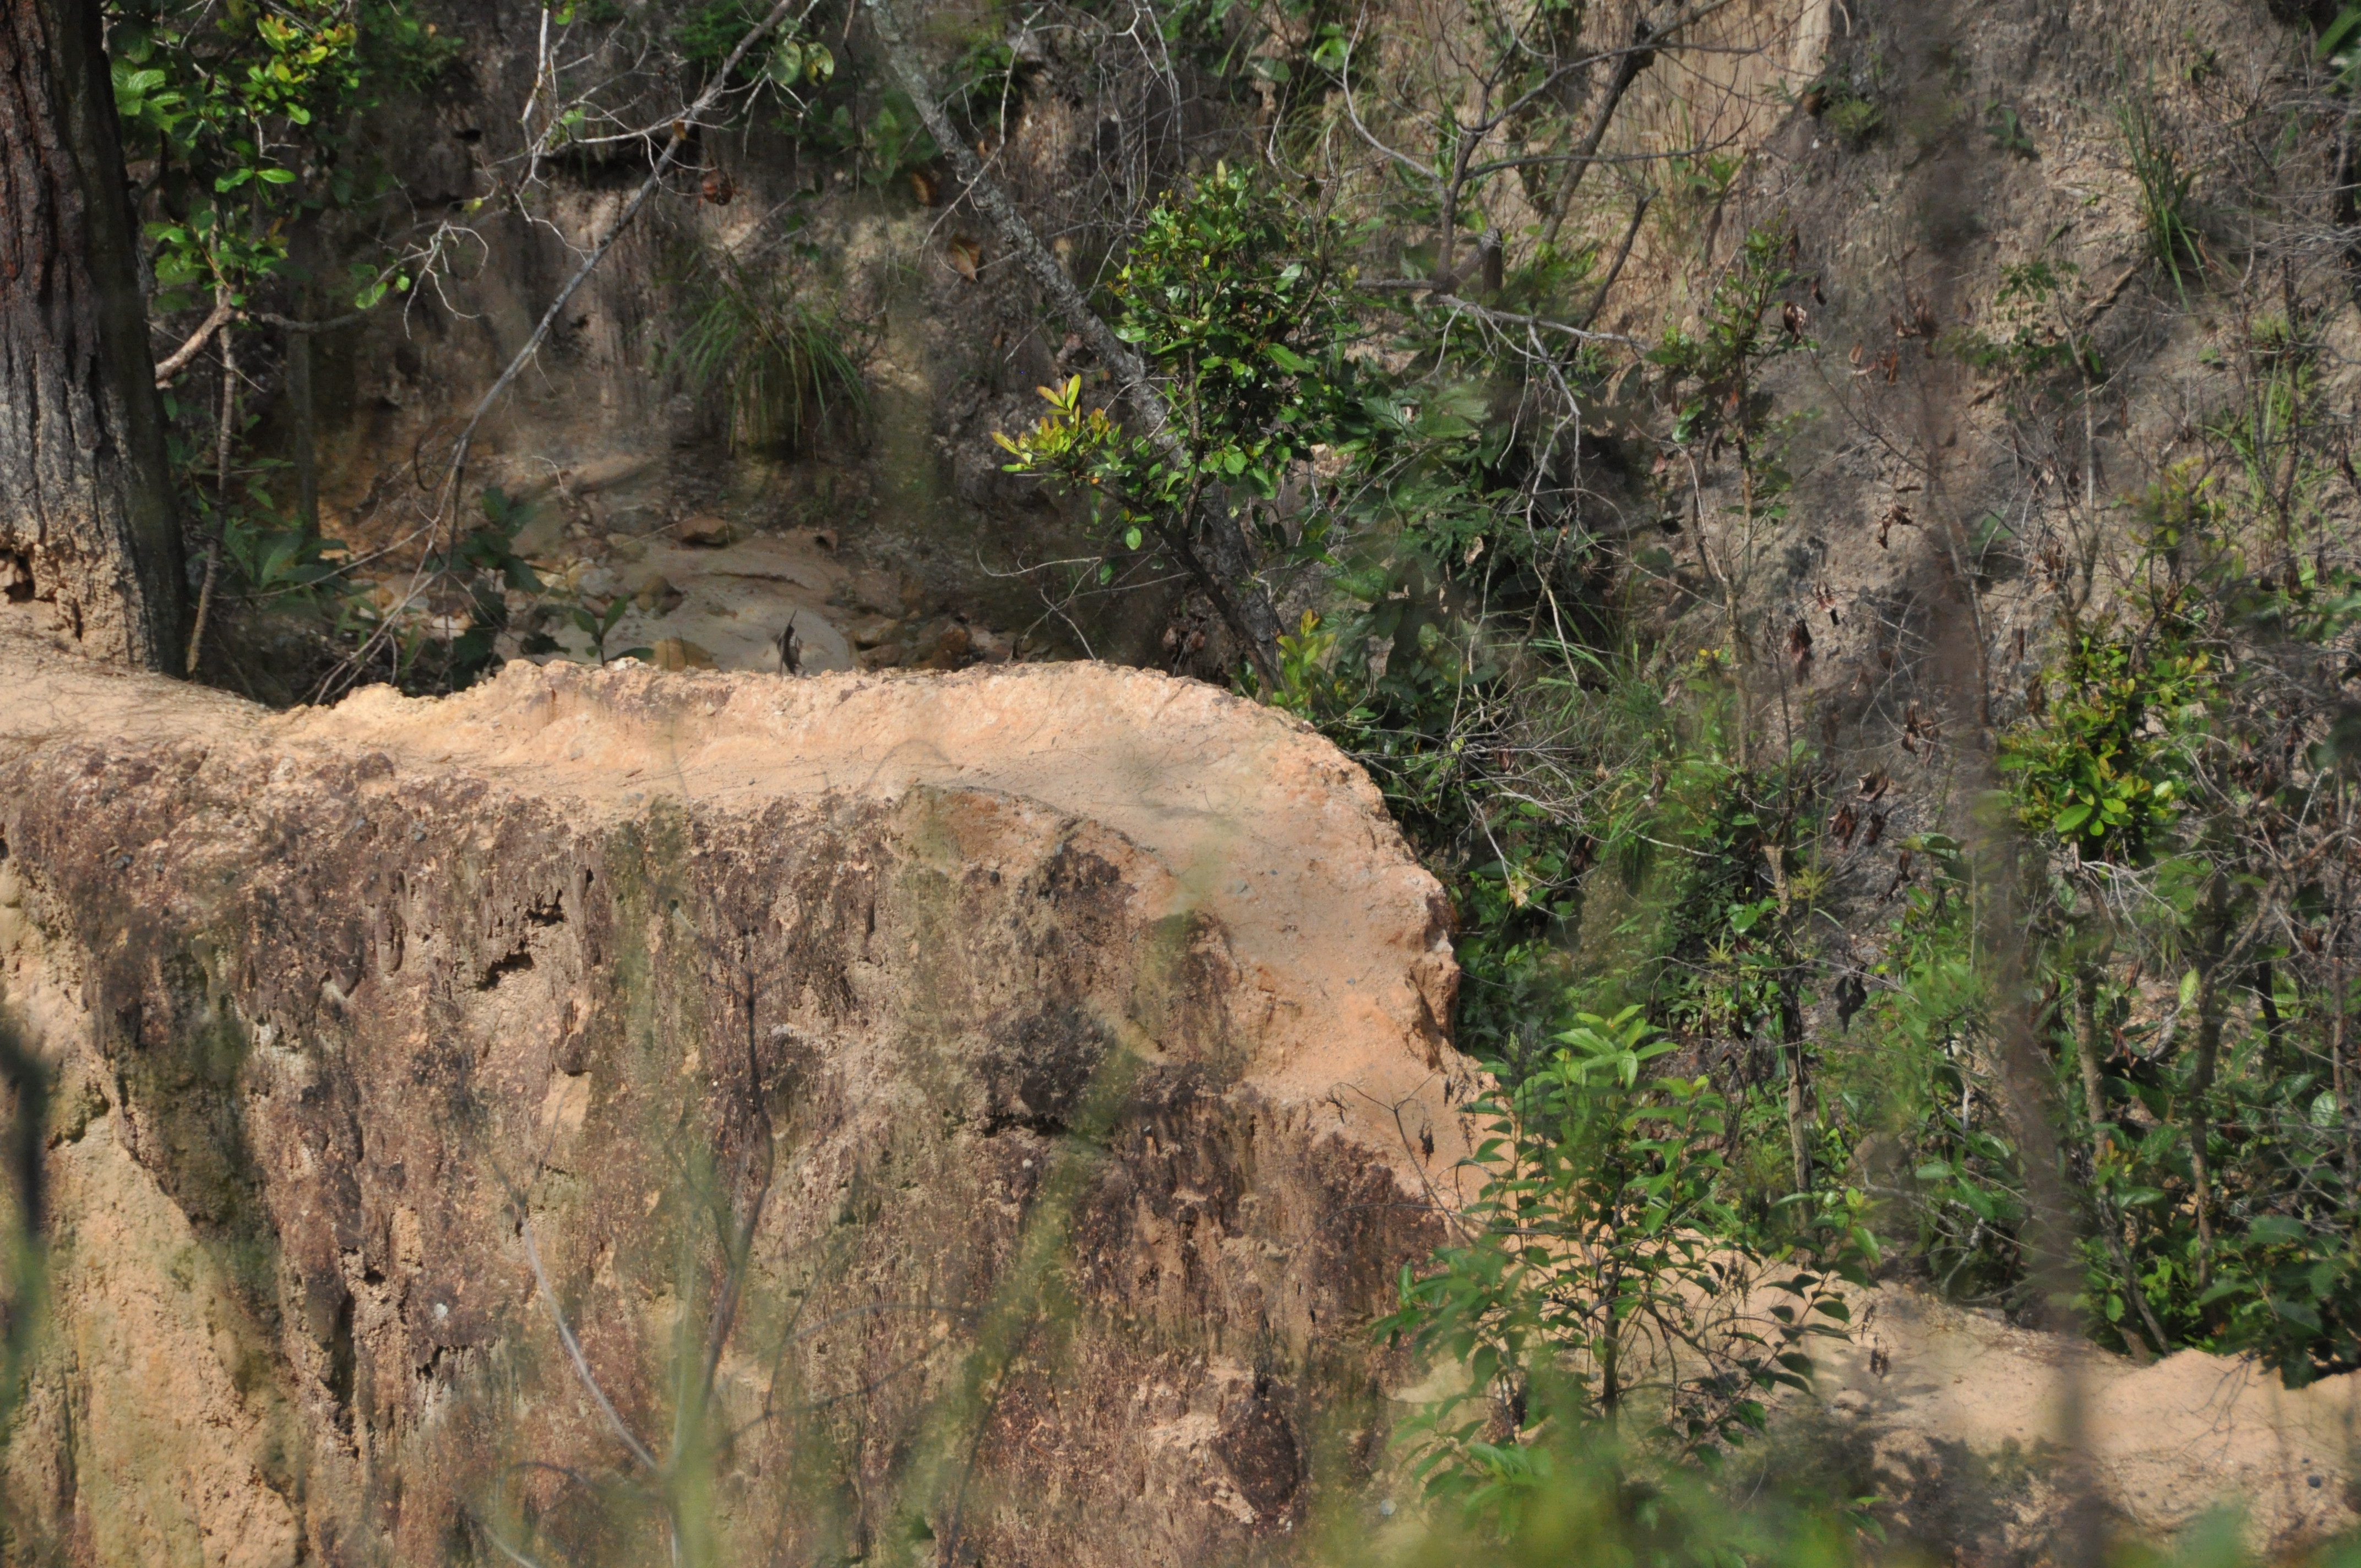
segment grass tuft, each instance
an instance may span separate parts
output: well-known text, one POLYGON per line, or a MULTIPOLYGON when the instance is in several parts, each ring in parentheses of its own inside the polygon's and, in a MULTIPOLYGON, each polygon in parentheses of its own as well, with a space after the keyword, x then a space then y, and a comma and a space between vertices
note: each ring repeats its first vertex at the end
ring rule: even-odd
POLYGON ((2151 83, 2127 90, 2117 104, 2115 115, 2138 189, 2141 219, 2150 255, 2170 277, 2177 291, 2186 296, 2188 280, 2183 269, 2200 269, 2203 258, 2193 199, 2195 178, 2159 120, 2151 83))
POLYGON ((825 430, 858 421, 868 412, 868 394, 851 334, 838 313, 807 297, 790 270, 714 251, 699 255, 682 281, 686 320, 667 356, 667 366, 700 389, 720 392, 726 402, 730 450, 806 450, 825 430))

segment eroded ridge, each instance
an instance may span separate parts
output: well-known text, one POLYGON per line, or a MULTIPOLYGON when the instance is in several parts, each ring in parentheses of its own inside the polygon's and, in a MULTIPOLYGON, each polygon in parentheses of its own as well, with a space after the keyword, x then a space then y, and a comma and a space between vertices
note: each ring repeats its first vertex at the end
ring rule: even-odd
POLYGON ((1436 1240, 1429 1185, 1451 1166, 1470 1068, 1448 1046, 1447 909, 1356 770, 1304 727, 1196 684, 1086 664, 928 676, 694 676, 527 666, 440 702, 371 693, 283 716, 187 688, 89 670, 18 643, 0 645, 13 702, 0 722, 7 998, 60 1064, 59 1338, 27 1416, 66 1457, 45 1467, 16 1445, 10 1480, 33 1518, 98 1559, 240 1541, 255 1561, 338 1559, 367 1540, 420 1557, 470 1530, 663 1544, 665 1488, 697 1471, 718 1540, 846 1540, 917 1527, 991 1545, 1058 1539, 1063 1562, 1219 1557, 1289 1537, 1313 1486, 1375 1464, 1394 1365, 1366 1333, 1398 1270, 1436 1240))

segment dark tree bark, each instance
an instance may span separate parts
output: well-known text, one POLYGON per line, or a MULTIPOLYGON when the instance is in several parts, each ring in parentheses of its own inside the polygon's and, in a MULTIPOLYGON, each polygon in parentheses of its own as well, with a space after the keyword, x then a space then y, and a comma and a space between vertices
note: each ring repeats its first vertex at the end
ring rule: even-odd
POLYGON ((178 669, 187 591, 144 309, 136 272, 136 228, 128 202, 96 0, 0 0, 0 588, 10 599, 43 601, 56 629, 93 656, 159 671, 178 669))

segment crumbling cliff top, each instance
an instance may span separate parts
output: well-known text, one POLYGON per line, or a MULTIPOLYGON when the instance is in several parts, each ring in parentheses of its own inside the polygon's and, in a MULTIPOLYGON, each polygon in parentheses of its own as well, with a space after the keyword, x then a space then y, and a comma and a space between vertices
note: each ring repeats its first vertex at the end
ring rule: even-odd
POLYGON ((630 660, 602 668, 513 662, 495 679, 447 698, 410 698, 374 685, 331 706, 280 712, 187 684, 91 666, 0 620, 0 751, 63 740, 251 749, 310 762, 332 755, 383 757, 395 774, 473 777, 494 788, 561 803, 580 827, 633 817, 665 800, 741 811, 772 798, 895 797, 917 786, 1005 795, 1107 828, 1137 844, 1178 880, 1188 906, 1221 924, 1243 966, 1241 1003, 1261 1015, 1247 1080, 1282 1102, 1333 1101, 1337 1126, 1361 1131, 1411 1173, 1403 1131, 1431 1130, 1438 1147, 1416 1165, 1444 1171, 1462 1149, 1444 1090, 1466 1088, 1472 1069, 1446 1038, 1457 970, 1450 955, 1450 908, 1438 883, 1418 865, 1366 774, 1306 724, 1196 681, 1093 663, 1003 666, 955 674, 829 674, 808 676, 657 672, 630 660))

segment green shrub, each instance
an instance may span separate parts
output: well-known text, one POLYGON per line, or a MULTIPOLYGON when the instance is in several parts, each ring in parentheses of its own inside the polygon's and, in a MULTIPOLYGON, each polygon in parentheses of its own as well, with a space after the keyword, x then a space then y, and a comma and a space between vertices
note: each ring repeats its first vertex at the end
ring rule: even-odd
POLYGON ((1848 96, 1830 105, 1825 112, 1824 120, 1830 131, 1847 147, 1857 148, 1870 141, 1883 126, 1883 113, 1876 104, 1859 96, 1848 96))
POLYGON ((1466 1368, 1466 1384, 1408 1422, 1403 1436, 1418 1449, 1412 1473, 1471 1519, 1513 1534, 1546 1502, 1560 1456, 1625 1441, 1657 1462, 1709 1464, 1765 1425, 1764 1396, 1780 1387, 1808 1389, 1811 1341, 1848 1332, 1839 1280, 1858 1279, 1874 1247, 1840 1202, 1829 1210, 1819 1253, 1747 1246, 1722 1194, 1727 1105, 1706 1078, 1643 1076, 1675 1047, 1631 1007, 1611 1017, 1583 1014, 1548 1065, 1471 1108, 1487 1133, 1468 1163, 1483 1182, 1476 1201, 1453 1217, 1463 1239, 1441 1250, 1425 1276, 1403 1271, 1400 1309, 1378 1326, 1427 1360, 1466 1368))
POLYGON ((2152 83, 2126 89, 2116 104, 2115 117, 2137 189, 2140 217, 2150 258, 2170 277, 2177 291, 2186 293, 2186 271, 2201 268, 2204 258, 2193 198, 2195 178, 2158 117, 2152 83))

